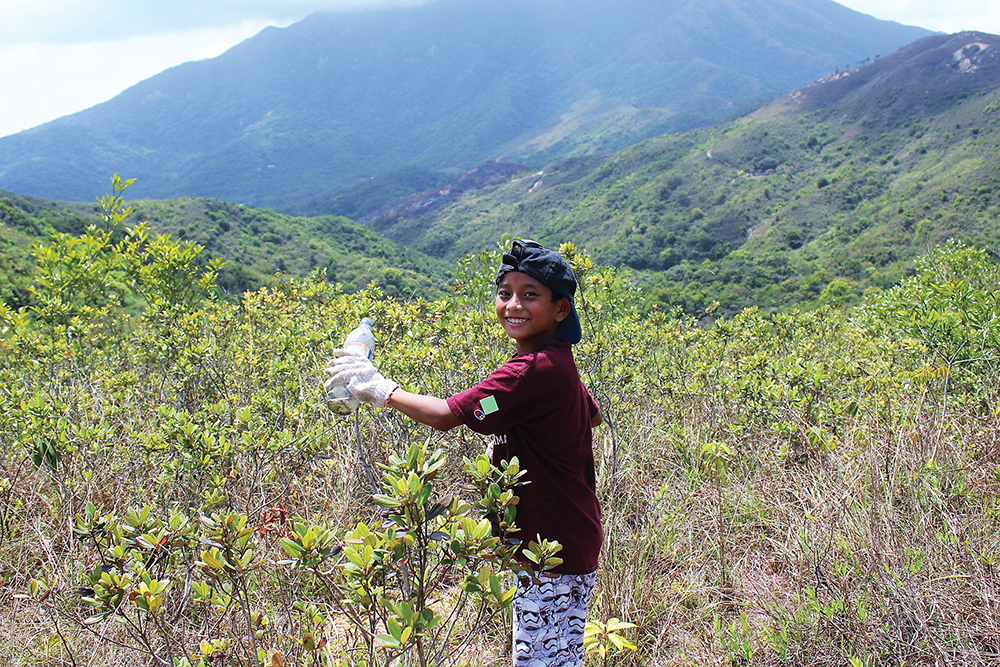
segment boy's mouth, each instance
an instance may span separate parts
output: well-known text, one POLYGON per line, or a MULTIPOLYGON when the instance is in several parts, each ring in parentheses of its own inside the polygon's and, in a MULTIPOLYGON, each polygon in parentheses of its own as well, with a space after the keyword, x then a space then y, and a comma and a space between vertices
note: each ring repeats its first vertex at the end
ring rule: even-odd
POLYGON ((516 326, 521 325, 527 322, 529 320, 526 318, 517 318, 507 317, 506 320, 509 324, 516 326))

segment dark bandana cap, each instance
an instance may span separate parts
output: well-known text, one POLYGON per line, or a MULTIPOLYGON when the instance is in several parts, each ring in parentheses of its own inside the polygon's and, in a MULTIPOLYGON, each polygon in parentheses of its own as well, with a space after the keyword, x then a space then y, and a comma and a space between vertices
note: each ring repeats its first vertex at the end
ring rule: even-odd
POLYGON ((560 340, 574 344, 581 340, 582 330, 574 302, 574 298, 577 285, 576 277, 568 263, 558 252, 544 248, 536 242, 528 239, 513 240, 510 251, 504 254, 495 281, 498 285, 504 275, 511 271, 519 271, 536 279, 549 288, 557 295, 569 299, 571 306, 571 313, 558 326, 558 336, 560 340))

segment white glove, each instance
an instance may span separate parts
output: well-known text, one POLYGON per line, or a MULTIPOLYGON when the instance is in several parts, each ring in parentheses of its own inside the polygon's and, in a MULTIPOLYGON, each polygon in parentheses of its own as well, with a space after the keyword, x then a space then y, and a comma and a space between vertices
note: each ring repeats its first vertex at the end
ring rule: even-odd
POLYGON ((325 371, 331 376, 324 384, 324 388, 329 392, 333 386, 338 385, 346 387, 352 396, 376 407, 385 407, 391 394, 399 385, 393 381, 388 380, 379 373, 370 360, 341 349, 335 352, 335 358, 330 361, 325 371))

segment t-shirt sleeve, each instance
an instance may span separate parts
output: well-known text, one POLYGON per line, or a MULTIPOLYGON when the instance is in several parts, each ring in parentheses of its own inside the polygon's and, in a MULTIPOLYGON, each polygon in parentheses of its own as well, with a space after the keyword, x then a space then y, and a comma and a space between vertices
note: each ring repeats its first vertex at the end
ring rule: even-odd
POLYGON ((535 417, 541 404, 536 398, 538 383, 531 382, 528 377, 533 370, 527 361, 516 359, 510 360, 474 387, 449 397, 447 401, 450 409, 463 423, 474 431, 486 435, 497 434, 535 417))

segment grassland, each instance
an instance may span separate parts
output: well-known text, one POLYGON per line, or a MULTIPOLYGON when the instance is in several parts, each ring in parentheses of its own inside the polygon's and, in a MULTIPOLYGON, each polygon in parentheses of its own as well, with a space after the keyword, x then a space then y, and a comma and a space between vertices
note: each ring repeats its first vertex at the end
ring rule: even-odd
MULTIPOLYGON (((90 280, 137 286, 143 314, 127 313, 113 300, 78 298, 110 290, 65 292, 22 311, 0 310, 0 434, 0 652, 11 665, 257 664, 381 665, 415 644, 392 649, 392 617, 398 626, 407 610, 376 605, 367 623, 389 638, 372 649, 343 604, 358 591, 349 587, 361 524, 379 527, 386 516, 360 460, 399 467, 392 457, 442 449, 449 459, 434 475, 427 511, 448 494, 477 503, 461 461, 481 454, 486 442, 463 428, 439 435, 389 412, 362 408, 353 419, 336 419, 318 400, 322 364, 363 313, 376 320, 379 369, 409 389, 443 396, 462 389, 503 362, 509 346, 491 316, 489 285, 495 254, 467 257, 456 269, 449 296, 437 301, 397 300, 372 289, 348 295, 321 281, 291 279, 244 295, 237 305, 211 298, 211 282, 197 272, 95 272, 74 264, 90 280), (310 531, 315 565, 288 545, 310 531)), ((1000 402, 996 381, 1000 346, 997 267, 984 252, 951 244, 924 259, 913 278, 867 300, 849 315, 827 308, 775 316, 749 309, 705 329, 679 311, 640 316, 638 293, 628 275, 564 247, 582 278, 581 314, 586 335, 575 351, 582 376, 608 416, 595 441, 606 534, 591 621, 625 620, 636 627, 619 631, 637 646, 635 653, 608 643, 607 665, 988 665, 1000 657, 996 588, 1000 402)), ((503 611, 472 597, 439 664, 505 665, 509 642, 503 611)), ((468 580, 437 550, 430 605, 446 615, 468 580)), ((381 594, 402 590, 399 555, 401 539, 382 553, 381 594)), ((147 267, 175 259, 168 248, 147 267)))

